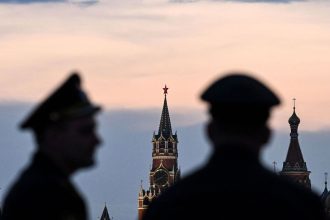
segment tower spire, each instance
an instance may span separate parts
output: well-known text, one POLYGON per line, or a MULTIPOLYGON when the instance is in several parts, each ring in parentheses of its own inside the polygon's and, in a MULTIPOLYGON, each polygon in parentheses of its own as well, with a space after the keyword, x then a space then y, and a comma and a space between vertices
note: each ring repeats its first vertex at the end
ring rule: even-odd
POLYGON ((293 98, 293 112, 291 116, 288 121, 291 130, 290 135, 290 142, 287 154, 286 159, 283 163, 283 168, 281 172, 281 175, 287 176, 291 176, 294 180, 294 181, 302 183, 309 188, 311 187, 309 177, 309 173, 310 173, 307 168, 306 162, 304 160, 302 152, 300 146, 298 138, 298 127, 300 123, 300 119, 297 115, 295 111, 296 109, 296 100, 297 99, 293 98))
POLYGON ((172 135, 171 123, 170 118, 167 102, 167 96, 168 92, 167 92, 169 88, 165 85, 164 89, 163 87, 164 93, 164 102, 161 117, 158 134, 162 134, 164 137, 168 137, 172 135))
POLYGON ((327 188, 327 183, 328 173, 326 172, 324 173, 325 179, 325 183, 324 181, 325 187, 323 193, 321 195, 321 200, 324 204, 325 203, 325 199, 326 200, 328 196, 328 192, 329 192, 327 188))
MULTIPOLYGON (((166 84, 163 90, 164 97, 164 101, 159 127, 158 134, 153 133, 152 144, 152 163, 150 167, 149 174, 149 189, 145 192, 143 188, 139 194, 138 201, 138 219, 141 220, 150 203, 156 197, 164 191, 167 188, 174 184, 180 177, 180 172, 178 169, 178 143, 177 132, 173 136, 171 125, 170 116, 167 103, 168 88, 166 84)), ((142 188, 142 182, 140 187, 142 188)))
POLYGON ((325 177, 325 189, 327 189, 327 183, 328 173, 326 172, 324 173, 325 177))
POLYGON ((290 117, 288 121, 290 125, 291 130, 290 134, 291 140, 290 138, 290 143, 286 159, 286 163, 288 163, 292 166, 294 166, 299 165, 299 168, 303 170, 303 171, 307 171, 306 163, 304 161, 303 155, 301 151, 298 139, 298 127, 300 123, 300 120, 295 111, 295 103, 296 99, 294 97, 293 102, 294 100, 293 107, 293 113, 291 117, 290 117))
POLYGON ((102 214, 100 218, 100 220, 111 220, 111 218, 110 218, 106 204, 105 205, 105 206, 103 210, 102 214))

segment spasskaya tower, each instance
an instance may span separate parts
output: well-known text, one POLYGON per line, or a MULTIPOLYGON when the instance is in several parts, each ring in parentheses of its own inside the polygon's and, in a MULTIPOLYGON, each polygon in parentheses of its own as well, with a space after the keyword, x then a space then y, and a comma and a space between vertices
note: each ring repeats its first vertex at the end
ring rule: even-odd
POLYGON ((141 183, 141 187, 138 198, 138 219, 141 220, 144 212, 147 208, 150 202, 156 197, 165 189, 173 184, 180 179, 180 171, 178 167, 178 150, 177 146, 178 142, 177 133, 173 134, 172 131, 170 117, 167 102, 168 87, 165 84, 164 91, 164 100, 162 112, 159 126, 158 133, 153 132, 152 143, 152 163, 151 168, 149 172, 149 179, 150 185, 148 190, 144 190, 141 183))

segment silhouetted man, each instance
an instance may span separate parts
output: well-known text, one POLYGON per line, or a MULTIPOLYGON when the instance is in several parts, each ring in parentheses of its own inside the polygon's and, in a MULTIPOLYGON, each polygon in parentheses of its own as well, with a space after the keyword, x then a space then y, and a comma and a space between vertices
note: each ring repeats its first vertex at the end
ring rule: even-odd
POLYGON ((213 153, 207 164, 163 193, 151 203, 144 216, 144 220, 209 219, 240 220, 244 219, 263 220, 317 220, 324 219, 323 210, 318 197, 312 193, 278 176, 262 167, 259 161, 260 152, 262 148, 268 141, 271 133, 267 123, 271 108, 279 104, 280 100, 272 91, 259 81, 244 74, 229 74, 213 83, 202 95, 202 99, 210 104, 211 119, 207 126, 207 132, 213 146, 213 153))
POLYGON ((21 129, 31 129, 34 133, 37 145, 37 149, 31 164, 28 167, 20 176, 7 195, 4 204, 2 216, 2 220, 85 220, 87 215, 84 202, 70 181, 70 177, 76 170, 93 165, 94 161, 93 157, 96 149, 100 142, 96 132, 96 123, 94 117, 96 113, 100 110, 100 107, 94 105, 90 102, 80 86, 80 78, 78 74, 72 74, 67 80, 33 111, 31 115, 21 124, 21 129))

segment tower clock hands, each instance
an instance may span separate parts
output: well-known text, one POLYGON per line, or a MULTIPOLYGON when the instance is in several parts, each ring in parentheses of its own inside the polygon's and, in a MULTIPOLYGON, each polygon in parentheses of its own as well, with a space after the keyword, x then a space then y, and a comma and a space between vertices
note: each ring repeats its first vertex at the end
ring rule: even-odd
POLYGON ((164 181, 165 182, 163 177, 161 175, 160 177, 156 177, 154 180, 155 184, 158 185, 163 185, 164 181))
POLYGON ((154 183, 157 185, 161 185, 159 186, 165 185, 168 181, 168 175, 166 171, 161 169, 157 171, 156 171, 154 175, 154 183))

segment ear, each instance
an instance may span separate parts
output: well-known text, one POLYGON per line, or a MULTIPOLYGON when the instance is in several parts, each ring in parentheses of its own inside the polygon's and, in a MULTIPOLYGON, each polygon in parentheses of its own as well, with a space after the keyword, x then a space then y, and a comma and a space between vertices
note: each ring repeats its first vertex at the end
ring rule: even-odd
POLYGON ((62 139, 63 137, 63 128, 58 126, 49 126, 45 131, 45 140, 49 143, 47 144, 51 144, 51 142, 56 142, 62 139))

